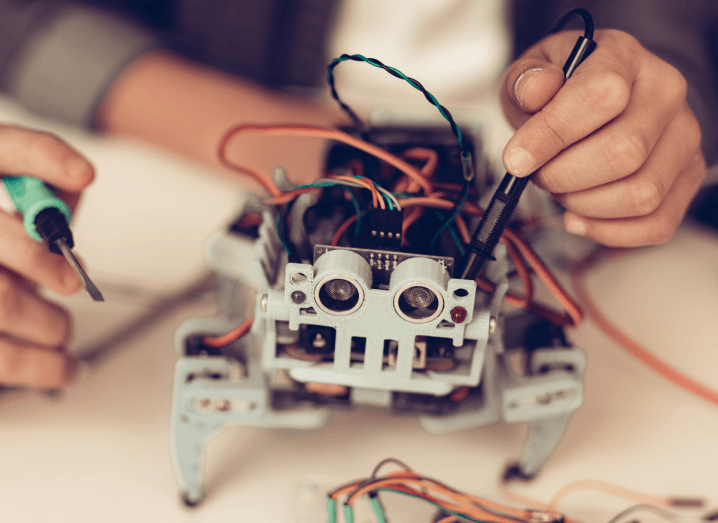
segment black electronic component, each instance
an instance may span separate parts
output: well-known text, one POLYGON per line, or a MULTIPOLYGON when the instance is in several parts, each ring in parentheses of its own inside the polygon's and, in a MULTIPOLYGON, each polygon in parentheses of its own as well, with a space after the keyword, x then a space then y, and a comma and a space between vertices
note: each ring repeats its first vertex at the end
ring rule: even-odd
POLYGON ((374 208, 369 213, 368 220, 364 220, 367 225, 364 234, 364 247, 371 249, 393 250, 401 248, 403 215, 403 210, 374 208))

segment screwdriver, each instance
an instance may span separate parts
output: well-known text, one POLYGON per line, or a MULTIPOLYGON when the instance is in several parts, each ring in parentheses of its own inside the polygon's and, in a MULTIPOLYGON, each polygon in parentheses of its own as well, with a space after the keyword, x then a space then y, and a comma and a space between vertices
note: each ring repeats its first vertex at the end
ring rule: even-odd
MULTIPOLYGON (((472 280, 476 279, 487 261, 494 261, 493 252, 510 219, 531 176, 521 177, 516 177, 507 172, 492 198, 482 218, 469 243, 465 245, 466 252, 459 264, 460 278, 472 280)), ((585 27, 585 36, 579 37, 563 68, 564 76, 566 80, 572 75, 575 70, 596 48, 596 44, 593 40, 593 22, 590 14, 584 8, 576 8, 566 13, 557 25, 562 25, 571 15, 579 15, 584 19, 585 27)))
POLYGON ((53 193, 45 183, 38 179, 27 176, 4 176, 3 181, 17 210, 23 214, 25 231, 34 239, 41 242, 46 242, 50 252, 64 256, 94 301, 104 301, 103 295, 89 277, 71 250, 74 246, 73 236, 69 228, 71 213, 67 205, 53 193))

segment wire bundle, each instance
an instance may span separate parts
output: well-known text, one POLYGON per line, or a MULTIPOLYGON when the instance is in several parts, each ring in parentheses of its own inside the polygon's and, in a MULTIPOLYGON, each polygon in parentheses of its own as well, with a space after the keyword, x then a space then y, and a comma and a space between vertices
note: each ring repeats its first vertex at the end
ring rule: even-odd
POLYGON ((423 500, 439 508, 446 515, 436 523, 457 523, 460 517, 470 521, 493 523, 549 523, 556 522, 579 523, 574 519, 567 517, 557 510, 558 504, 569 494, 582 490, 593 490, 636 502, 637 504, 615 516, 610 523, 615 523, 631 513, 641 510, 653 511, 669 521, 679 520, 679 516, 663 509, 667 507, 701 508, 705 501, 700 498, 680 498, 649 495, 599 480, 581 480, 568 484, 557 492, 548 504, 504 491, 505 495, 519 504, 532 506, 536 509, 518 509, 494 502, 456 490, 437 480, 422 476, 397 459, 388 458, 378 464, 369 478, 353 481, 328 493, 327 504, 329 523, 337 523, 337 506, 341 498, 345 497, 343 508, 346 523, 354 523, 353 507, 356 501, 364 495, 368 496, 378 523, 386 523, 387 519, 378 492, 392 492, 423 500), (378 470, 387 463, 395 463, 404 469, 381 477, 377 477, 378 470))
POLYGON ((435 506, 448 515, 440 521, 446 523, 457 521, 456 517, 461 517, 472 521, 492 523, 521 523, 529 520, 535 511, 516 509, 458 491, 437 480, 419 475, 400 461, 390 458, 379 464, 370 478, 354 481, 338 488, 328 494, 327 505, 329 516, 329 523, 337 523, 337 505, 340 498, 347 496, 343 506, 344 517, 347 523, 353 523, 354 519, 353 507, 356 501, 364 495, 368 495, 372 508, 379 523, 386 523, 385 511, 378 496, 379 492, 392 492, 423 500, 435 506), (389 461, 401 465, 405 470, 390 473, 382 477, 377 477, 377 470, 389 461))

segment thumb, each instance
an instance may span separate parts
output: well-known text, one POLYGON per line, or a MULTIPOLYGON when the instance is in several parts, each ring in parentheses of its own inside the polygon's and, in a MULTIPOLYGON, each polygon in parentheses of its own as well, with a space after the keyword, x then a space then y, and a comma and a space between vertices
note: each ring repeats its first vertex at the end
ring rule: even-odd
POLYGON ((528 57, 520 59, 513 63, 506 73, 501 91, 501 101, 505 115, 513 127, 517 129, 534 114, 544 107, 555 95, 564 84, 564 73, 560 66, 538 58, 528 57))

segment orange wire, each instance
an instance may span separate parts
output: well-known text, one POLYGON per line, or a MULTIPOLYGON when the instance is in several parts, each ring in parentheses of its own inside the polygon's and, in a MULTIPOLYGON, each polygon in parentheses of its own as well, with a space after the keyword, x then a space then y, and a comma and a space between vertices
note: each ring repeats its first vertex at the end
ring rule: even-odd
POLYGON ((219 348, 224 347, 235 341, 244 335, 250 330, 254 318, 249 318, 239 325, 239 326, 225 334, 218 337, 213 337, 207 336, 202 339, 202 343, 208 347, 219 348))
MULTIPOLYGON (((438 153, 434 150, 430 148, 418 147, 413 147, 401 153, 402 157, 417 160, 426 160, 425 164, 421 167, 420 171, 421 175, 428 179, 432 177, 435 172, 438 165, 438 153)), ((412 180, 406 181, 406 179, 401 179, 395 188, 395 192, 406 192, 411 193, 418 192, 418 186, 416 182, 412 180)))
POLYGON ((533 302, 533 286, 531 276, 526 265, 523 263, 516 263, 516 260, 521 258, 521 254, 515 245, 509 241, 505 241, 508 253, 511 259, 513 260, 520 279, 524 288, 524 296, 522 297, 516 296, 512 294, 512 298, 514 298, 519 302, 512 304, 524 308, 528 308, 533 302))
POLYGON ((347 219, 344 223, 342 223, 335 233, 334 237, 332 238, 331 245, 334 246, 338 245, 339 240, 344 233, 350 225, 354 223, 357 219, 357 215, 355 214, 347 219))
MULTIPOLYGON (((441 494, 451 499, 456 505, 451 505, 447 502, 443 502, 438 498, 415 491, 420 497, 436 502, 440 505, 455 511, 465 513, 473 518, 496 523, 509 523, 515 521, 509 518, 487 512, 469 501, 473 499, 482 504, 493 505, 485 500, 454 491, 436 483, 419 478, 415 478, 402 474, 400 481, 396 477, 386 478, 360 488, 350 495, 344 505, 351 505, 360 497, 371 491, 382 488, 394 489, 398 486, 414 485, 420 488, 425 488, 441 494)), ((519 510, 501 506, 499 510, 511 515, 518 514, 520 519, 527 519, 527 511, 519 510)))
POLYGON ((265 125, 243 124, 229 129, 221 139, 218 153, 220 161, 226 166, 239 172, 253 177, 265 187, 274 198, 282 194, 278 187, 272 181, 253 170, 230 162, 226 156, 226 149, 230 140, 241 133, 250 132, 273 136, 303 136, 337 140, 373 155, 403 172, 413 180, 429 195, 432 191, 432 184, 423 177, 419 171, 404 160, 376 146, 363 141, 342 131, 321 127, 285 124, 281 125, 265 125))
POLYGON ((406 233, 409 228, 423 215, 423 209, 420 207, 415 207, 417 208, 410 209, 405 215, 402 225, 402 245, 405 245, 406 241, 406 233))
POLYGON ((563 487, 556 493, 548 504, 547 508, 551 511, 555 511, 557 506, 564 498, 570 494, 580 490, 593 490, 630 500, 634 502, 666 507, 671 505, 672 498, 645 494, 609 483, 597 480, 590 480, 586 479, 573 482, 563 487))
POLYGON ((470 240, 470 234, 463 218, 459 214, 455 218, 455 223, 458 231, 462 238, 464 242, 468 243, 470 240))
POLYGON ((434 149, 422 147, 413 147, 402 152, 402 156, 409 159, 426 160, 426 162, 420 171, 422 175, 428 178, 434 174, 438 165, 438 154, 434 149))
POLYGON ((385 209, 385 204, 383 196, 380 195, 375 185, 372 180, 365 178, 356 178, 348 176, 336 175, 330 175, 329 178, 353 182, 357 183, 370 190, 372 194, 373 202, 374 207, 381 207, 381 209, 385 209))
POLYGON ((526 242, 510 229, 506 229, 503 234, 517 247, 520 252, 527 260, 533 269, 567 313, 570 320, 569 325, 576 327, 580 326, 583 320, 583 313, 580 306, 572 299, 534 251, 526 242))
POLYGON ((302 194, 318 190, 323 187, 306 187, 304 188, 295 190, 290 192, 282 193, 278 196, 270 198, 263 200, 263 203, 269 205, 277 204, 278 205, 282 205, 287 203, 302 194))
POLYGON ((669 381, 689 392, 713 404, 718 406, 718 392, 706 386, 677 370, 656 356, 624 333, 607 318, 602 314, 590 297, 585 280, 586 273, 596 259, 590 258, 578 265, 572 274, 573 287, 584 309, 593 322, 604 334, 617 343, 620 347, 642 363, 669 381))

